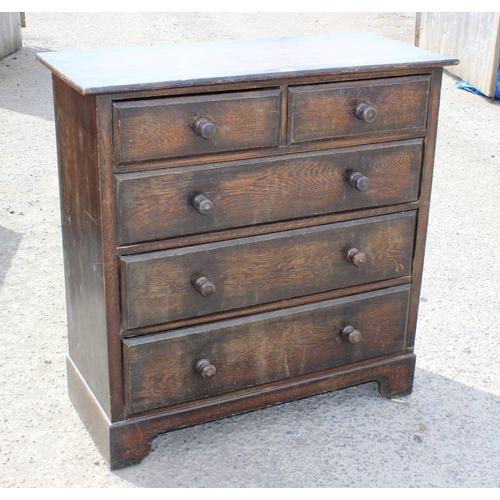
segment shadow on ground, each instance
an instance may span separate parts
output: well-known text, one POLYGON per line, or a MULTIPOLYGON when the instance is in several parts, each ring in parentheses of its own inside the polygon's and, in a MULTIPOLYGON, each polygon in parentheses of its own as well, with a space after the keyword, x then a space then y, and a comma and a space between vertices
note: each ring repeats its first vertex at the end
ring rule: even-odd
POLYGON ((24 47, 0 60, 0 85, 2 89, 0 93, 0 108, 35 116, 50 120, 54 120, 52 101, 52 92, 51 73, 41 63, 36 60, 36 53, 48 50, 35 47, 24 47))
POLYGON ((12 260, 16 253, 23 237, 21 233, 0 226, 0 288, 2 287, 5 278, 10 268, 12 260))
POLYGON ((498 453, 498 430, 500 426, 500 398, 494 395, 417 368, 413 395, 399 400, 388 400, 379 396, 375 382, 207 424, 160 435, 153 443, 153 452, 139 465, 116 471, 115 475, 140 487, 463 487, 500 487, 500 457, 498 453))

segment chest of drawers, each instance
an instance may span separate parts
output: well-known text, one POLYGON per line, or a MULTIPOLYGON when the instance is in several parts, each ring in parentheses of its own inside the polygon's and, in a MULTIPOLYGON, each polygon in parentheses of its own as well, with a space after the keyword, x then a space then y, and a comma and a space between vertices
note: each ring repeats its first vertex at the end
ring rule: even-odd
POLYGON ((70 397, 98 447, 113 469, 140 462, 159 433, 365 382, 377 381, 381 395, 395 397, 411 393, 415 361, 413 351, 429 204, 442 67, 458 61, 373 35, 357 34, 38 54, 39 59, 53 72, 69 338, 68 375, 70 397))

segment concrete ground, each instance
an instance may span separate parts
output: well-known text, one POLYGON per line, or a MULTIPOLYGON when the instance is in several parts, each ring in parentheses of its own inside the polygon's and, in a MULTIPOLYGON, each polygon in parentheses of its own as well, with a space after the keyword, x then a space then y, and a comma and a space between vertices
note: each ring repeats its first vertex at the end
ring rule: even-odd
POLYGON ((34 59, 37 52, 192 41, 285 36, 321 33, 371 31, 413 44, 415 15, 411 13, 258 13, 236 14, 211 13, 113 14, 91 13, 27 13, 23 48, 0 61, 0 369, 0 487, 500 487, 500 220, 500 103, 456 89, 452 76, 444 77, 432 205, 416 348, 417 368, 413 395, 400 400, 386 400, 378 395, 375 384, 367 384, 204 425, 165 434, 155 440, 152 453, 139 465, 112 473, 108 469, 72 407, 66 393, 65 358, 67 343, 55 141, 50 72, 34 59))

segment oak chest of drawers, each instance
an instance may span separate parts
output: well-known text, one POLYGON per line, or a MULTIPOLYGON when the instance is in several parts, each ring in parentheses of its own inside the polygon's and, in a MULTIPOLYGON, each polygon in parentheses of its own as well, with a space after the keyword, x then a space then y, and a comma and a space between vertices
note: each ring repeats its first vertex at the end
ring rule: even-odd
POLYGON ((369 381, 377 381, 381 395, 395 397, 411 393, 415 361, 413 350, 430 194, 442 67, 458 61, 371 34, 355 34, 39 54, 39 59, 53 71, 69 337, 68 376, 71 399, 104 457, 113 469, 141 461, 158 433, 369 381))

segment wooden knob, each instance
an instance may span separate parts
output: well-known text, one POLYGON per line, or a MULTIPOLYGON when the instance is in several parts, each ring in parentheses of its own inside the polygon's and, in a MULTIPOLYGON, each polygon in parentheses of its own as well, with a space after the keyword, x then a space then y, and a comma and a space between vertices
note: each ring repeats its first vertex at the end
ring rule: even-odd
POLYGON ((347 260, 357 267, 362 267, 366 262, 366 254, 356 248, 352 248, 348 250, 347 255, 347 260))
POLYGON ((362 338, 361 332, 350 325, 347 326, 342 329, 342 336, 347 339, 349 343, 354 344, 356 344, 360 342, 362 338))
POLYGON ((349 182, 351 186, 362 192, 367 191, 370 186, 370 179, 359 172, 353 172, 349 177, 349 182))
POLYGON ((212 377, 216 374, 216 369, 214 365, 212 365, 208 359, 200 359, 196 364, 196 368, 198 372, 204 379, 208 379, 212 377))
POLYGON ((209 281, 208 278, 204 277, 200 277, 195 280, 193 284, 195 288, 202 296, 207 297, 211 295, 215 292, 215 287, 212 282, 209 281))
POLYGON ((202 194, 198 194, 193 198, 192 203, 193 207, 202 215, 208 215, 213 211, 214 207, 213 203, 206 195, 202 194))
POLYGON ((198 118, 194 123, 193 127, 196 133, 205 139, 210 139, 214 137, 217 131, 216 126, 207 118, 198 118))
POLYGON ((360 102, 356 107, 355 112, 356 117, 361 120, 367 123, 371 123, 376 119, 377 115, 377 110, 373 107, 364 102, 360 102))

